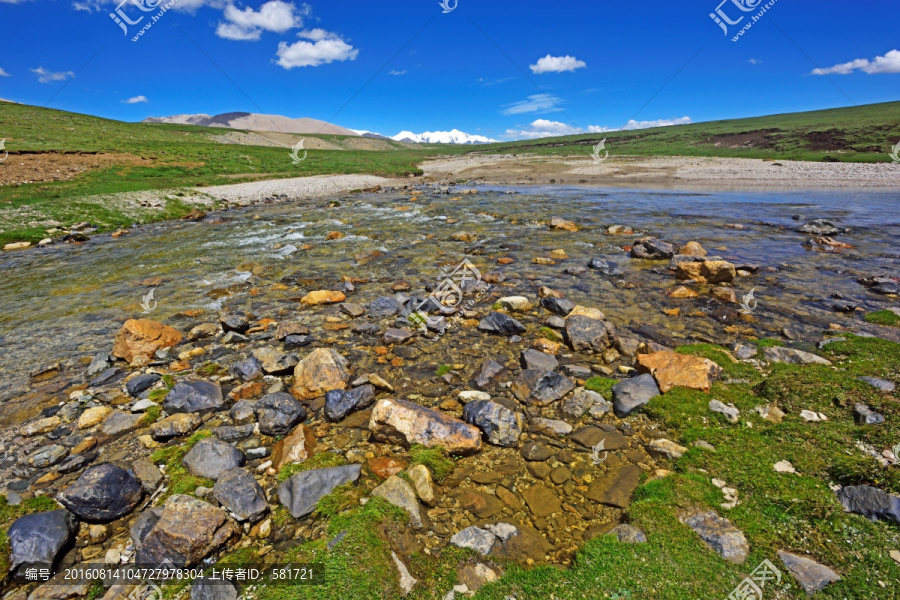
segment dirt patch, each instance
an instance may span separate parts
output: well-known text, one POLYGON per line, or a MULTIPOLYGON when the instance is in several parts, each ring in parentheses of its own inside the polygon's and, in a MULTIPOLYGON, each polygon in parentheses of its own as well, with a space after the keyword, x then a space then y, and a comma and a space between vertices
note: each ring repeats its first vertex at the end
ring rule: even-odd
POLYGON ((713 136, 706 141, 713 144, 716 147, 739 148, 752 148, 773 149, 777 147, 780 137, 775 134, 780 133, 780 129, 764 129, 732 134, 724 134, 713 136))
POLYGON ((807 141, 809 150, 818 151, 838 151, 851 149, 851 144, 841 136, 846 135, 845 131, 837 129, 831 129, 833 130, 809 132, 802 137, 807 141))
POLYGON ((116 166, 152 166, 154 160, 123 153, 100 154, 78 153, 26 153, 16 154, 10 153, 6 160, 0 163, 0 186, 7 185, 71 180, 86 172, 116 166))

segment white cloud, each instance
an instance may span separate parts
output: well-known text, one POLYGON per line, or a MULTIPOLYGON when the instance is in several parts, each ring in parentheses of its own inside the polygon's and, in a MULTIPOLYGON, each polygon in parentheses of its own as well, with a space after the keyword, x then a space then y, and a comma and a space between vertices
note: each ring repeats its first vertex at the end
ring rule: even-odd
POLYGON ((5 77, 9 77, 10 75, 2 68, 0 68, 0 76, 5 77))
POLYGON ((748 62, 753 65, 757 65, 762 63, 762 60, 754 58, 750 58, 748 62))
POLYGON ((553 72, 564 72, 568 71, 573 72, 577 69, 587 67, 586 63, 571 56, 554 57, 549 54, 547 56, 539 59, 536 64, 529 66, 533 73, 538 74, 553 72))
POLYGON ((401 76, 407 74, 407 70, 397 71, 399 70, 390 70, 389 75, 397 76, 401 76))
POLYGON ((68 80, 75 77, 75 73, 70 71, 64 72, 51 72, 43 67, 40 67, 36 69, 31 69, 32 72, 38 76, 38 81, 42 83, 49 83, 68 80))
POLYGON ((557 105, 562 102, 559 98, 546 94, 539 94, 530 96, 525 100, 504 106, 503 114, 508 116, 510 115, 531 113, 536 112, 552 112, 561 110, 557 105))
POLYGON ((19 4, 29 0, 0 0, 0 3, 13 4, 19 4))
MULTIPOLYGON (((216 9, 223 9, 232 4, 231 0, 178 0, 171 9, 193 14, 200 8, 207 6, 216 9)), ((110 5, 116 7, 121 4, 121 0, 74 0, 72 3, 72 8, 77 11, 93 12, 109 10, 110 5)), ((128 8, 131 4, 127 4, 122 8, 128 8)), ((309 8, 305 5, 302 5, 304 9, 309 8)), ((0 0, 0 2, 8 1, 10 0, 0 0)), ((150 3, 145 1, 145 5, 150 3)))
POLYGON ((131 104, 146 103, 150 101, 143 95, 139 95, 134 97, 133 97, 126 100, 122 100, 122 103, 131 104))
POLYGON ((626 130, 632 130, 679 125, 689 124, 692 122, 690 117, 686 116, 685 117, 673 119, 663 119, 652 121, 641 121, 629 120, 627 124, 621 129, 626 130))
POLYGON ((292 44, 280 41, 277 53, 278 58, 277 64, 288 70, 297 67, 315 67, 337 61, 356 60, 359 50, 348 44, 335 34, 319 29, 310 31, 299 32, 298 37, 305 37, 314 41, 299 41, 292 44))
POLYGON ((223 15, 228 22, 220 22, 215 33, 220 37, 232 40, 259 40, 263 31, 283 33, 291 29, 302 25, 302 14, 293 3, 285 2, 281 0, 271 0, 263 4, 257 12, 250 7, 240 10, 232 4, 225 8, 223 15))
POLYGON ((676 119, 649 121, 639 121, 631 120, 621 129, 614 129, 602 126, 590 126, 584 128, 560 122, 543 119, 534 120, 526 129, 507 129, 506 137, 514 139, 530 139, 594 133, 603 133, 622 130, 634 130, 691 123, 691 118, 685 117, 676 119))
POLYGON ((813 75, 828 75, 832 74, 845 75, 851 74, 855 71, 860 70, 868 74, 893 74, 900 73, 900 50, 895 49, 888 52, 883 56, 877 56, 873 60, 863 59, 856 59, 852 61, 835 65, 831 67, 814 69, 811 73, 813 75))

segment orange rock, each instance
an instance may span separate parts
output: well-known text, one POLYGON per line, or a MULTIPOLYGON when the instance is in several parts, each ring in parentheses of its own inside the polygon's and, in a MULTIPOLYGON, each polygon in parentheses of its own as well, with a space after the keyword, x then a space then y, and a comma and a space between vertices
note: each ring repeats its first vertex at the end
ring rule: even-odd
POLYGON ((563 260, 568 258, 567 252, 563 249, 555 249, 550 252, 549 256, 554 259, 558 259, 563 260))
POLYGON ((703 262, 692 262, 679 264, 676 268, 676 278, 683 280, 692 280, 700 282, 717 283, 727 283, 733 281, 736 276, 736 270, 734 265, 726 261, 705 261, 703 262))
POLYGON ((193 310, 188 310, 177 313, 176 316, 181 317, 192 318, 196 318, 202 315, 204 311, 197 309, 191 309, 193 310))
POLYGON ((514 259, 507 257, 503 257, 498 259, 497 258, 497 262, 502 265, 506 265, 514 263, 515 261, 514 259))
POLYGON ((701 272, 702 270, 702 262, 688 262, 679 264, 676 268, 676 277, 680 280, 693 280, 701 283, 705 281, 701 272))
POLYGON ((273 446, 271 458, 273 467, 278 470, 287 465, 302 462, 313 455, 316 447, 316 441, 315 437, 310 429, 301 424, 295 427, 289 434, 279 441, 273 446))
POLYGON ((398 368, 404 366, 405 362, 402 357, 396 357, 391 360, 391 365, 394 367, 398 368))
POLYGON ((562 344, 543 338, 539 338, 532 343, 532 348, 548 354, 555 355, 559 352, 562 344))
POLYGON ((173 373, 190 370, 191 366, 189 362, 181 361, 175 361, 169 365, 169 371, 173 373))
POLYGON ((694 356, 684 355, 669 351, 662 351, 649 354, 638 355, 637 368, 640 372, 652 374, 661 392, 665 393, 676 387, 682 387, 709 392, 711 387, 711 380, 723 374, 723 369, 710 360, 694 356))
POLYGON ((326 240, 330 241, 331 240, 336 240, 342 238, 346 236, 341 232, 337 231, 330 231, 326 236, 326 240))
POLYGON ((698 257, 703 257, 707 256, 707 252, 698 242, 690 241, 684 246, 679 250, 679 254, 682 255, 698 257))
POLYGON ((135 366, 143 366, 150 363, 157 351, 175 346, 182 341, 182 335, 173 328, 158 322, 147 319, 133 319, 126 322, 116 336, 112 353, 115 357, 120 358, 135 366))
POLYGON ((71 451, 72 454, 80 454, 91 451, 96 447, 98 443, 98 438, 91 436, 89 436, 82 439, 71 451))
POLYGON ((672 298, 677 298, 681 299, 698 297, 698 293, 684 286, 677 286, 666 291, 666 296, 672 298))
POLYGON ((552 259, 544 257, 534 257, 532 261, 533 264, 544 265, 554 265, 557 263, 552 259))
POLYGON ((717 298, 725 302, 734 303, 739 303, 735 292, 732 288, 726 287, 716 287, 711 290, 712 295, 717 298))
POLYGON ((386 479, 403 471, 406 467, 407 463, 387 457, 369 458, 367 463, 370 470, 381 479, 386 479))
POLYGON ((675 308, 669 309, 663 309, 663 313, 669 316, 676 317, 680 315, 680 308, 676 307, 675 308))
POLYGON ((567 231, 574 232, 578 231, 578 227, 574 222, 568 221, 558 217, 552 217, 550 224, 550 229, 555 230, 563 230, 567 231))
POLYGON ((383 346, 379 346, 375 348, 375 353, 380 356, 383 356, 388 354, 389 353, 389 349, 387 347, 383 346))
POLYGON ((309 250, 313 248, 314 247, 310 244, 306 243, 301 245, 301 250, 309 250))
POLYGON ((538 291, 538 296, 541 298, 549 297, 560 298, 564 298, 562 293, 545 286, 541 286, 538 291))
POLYGON ((332 349, 319 348, 310 353, 307 357, 297 364, 294 371, 294 382, 291 390, 296 399, 302 401, 309 400, 323 395, 332 390, 345 389, 350 376, 347 369, 348 363, 345 358, 332 349))
POLYGON ((251 399, 260 397, 264 393, 267 384, 262 381, 255 381, 243 384, 232 390, 228 395, 229 399, 236 401, 239 400, 251 399))
POLYGON ((315 291, 309 293, 301 299, 301 304, 312 306, 327 304, 332 304, 342 302, 346 299, 344 293, 336 291, 321 290, 315 291))

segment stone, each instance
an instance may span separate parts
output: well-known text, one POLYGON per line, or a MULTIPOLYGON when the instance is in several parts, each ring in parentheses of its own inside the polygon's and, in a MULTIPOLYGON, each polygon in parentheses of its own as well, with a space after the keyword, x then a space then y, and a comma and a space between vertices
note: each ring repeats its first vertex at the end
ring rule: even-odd
POLYGON ((552 217, 550 223, 550 230, 557 230, 573 232, 578 231, 578 227, 574 222, 568 221, 559 217, 552 217))
POLYGON ((391 556, 394 563, 397 568, 399 575, 399 585, 404 594, 405 595, 410 593, 418 582, 418 580, 411 575, 407 567, 399 558, 394 551, 391 551, 391 556))
POLYGON ((163 481, 163 475, 155 464, 146 458, 140 458, 132 462, 132 472, 139 481, 146 493, 153 493, 163 481))
POLYGON ((261 365, 263 372, 269 375, 286 375, 291 373, 299 361, 299 357, 294 354, 285 354, 277 350, 270 348, 259 348, 252 351, 252 355, 261 365))
POLYGON ((112 408, 105 406, 97 406, 89 408, 82 413, 79 417, 77 424, 77 429, 85 429, 97 426, 110 414, 112 413, 112 408))
POLYGON ((410 517, 410 522, 413 527, 419 529, 423 528, 423 523, 417 498, 413 487, 403 479, 395 475, 393 475, 372 491, 372 495, 383 498, 390 503, 405 511, 410 517))
POLYGON ((871 486, 861 485, 859 486, 844 486, 838 492, 838 499, 846 511, 862 515, 873 520, 877 519, 890 520, 900 524, 900 496, 889 494, 871 486))
POLYGON ((632 258, 657 260, 670 259, 674 256, 675 252, 674 246, 668 243, 652 238, 645 238, 636 242, 632 247, 631 254, 632 258))
POLYGON ((202 419, 199 414, 189 413, 177 413, 164 418, 150 426, 150 435, 156 440, 161 441, 176 437, 188 435, 198 428, 202 423, 202 419))
POLYGON ((545 444, 535 441, 529 441, 524 444, 520 450, 520 453, 526 461, 544 461, 554 454, 545 444))
POLYGON ((677 286, 666 291, 665 295, 670 298, 681 299, 686 299, 695 298, 699 296, 699 294, 693 290, 684 286, 677 286))
POLYGON ((224 545, 235 534, 232 526, 228 521, 225 511, 206 502, 189 496, 177 494, 167 499, 156 521, 140 541, 136 556, 136 564, 157 565, 171 564, 173 568, 193 567, 224 545))
POLYGON ((722 414, 731 423, 736 424, 739 420, 739 410, 732 404, 727 405, 718 400, 710 400, 708 407, 710 411, 722 414))
POLYGON ((590 484, 586 494, 587 498, 606 505, 624 509, 630 506, 632 492, 636 489, 640 482, 641 469, 634 464, 627 464, 608 471, 590 484))
POLYGON ((617 417, 624 418, 645 405, 653 398, 661 394, 653 376, 649 374, 644 374, 623 381, 616 384, 612 387, 613 399, 613 407, 617 417))
POLYGON ((829 584, 842 578, 833 570, 808 558, 780 550, 777 555, 807 594, 811 595, 823 589, 829 584))
POLYGON ((707 252, 699 243, 694 241, 690 241, 681 248, 678 253, 680 255, 696 257, 703 257, 707 256, 707 252))
MULTIPOLYGON (((237 587, 232 581, 222 578, 216 580, 204 578, 199 578, 194 580, 190 588, 190 600, 237 600, 239 595, 237 587)), ((102 600, 114 600, 105 598, 102 600)), ((154 600, 152 597, 147 600, 154 600)))
POLYGON ((449 542, 457 547, 470 549, 484 556, 490 552, 494 544, 498 539, 493 533, 485 529, 473 526, 462 530, 452 536, 449 542))
POLYGON ((450 237, 451 240, 464 242, 471 243, 477 240, 477 234, 471 232, 462 231, 453 233, 450 237))
POLYGON ((212 492, 214 498, 238 521, 247 521, 254 523, 263 518, 269 509, 264 490, 248 470, 240 468, 236 468, 220 473, 212 492))
POLYGON ((718 516, 715 512, 710 511, 695 514, 681 520, 696 532, 701 539, 705 543, 725 560, 734 564, 740 564, 744 563, 749 552, 749 545, 744 534, 726 519, 718 516))
POLYGON ((662 455, 672 459, 676 459, 681 458, 688 449, 675 443, 667 439, 662 438, 651 441, 648 446, 648 450, 654 453, 662 455))
POLYGON ((22 436, 29 437, 40 434, 47 433, 59 427, 62 423, 61 417, 55 416, 56 415, 39 419, 26 425, 19 430, 19 432, 22 436))
POLYGON ((582 315, 575 315, 567 318, 565 331, 568 342, 575 352, 596 353, 602 353, 615 345, 615 327, 609 322, 592 318, 582 315))
POLYGON ((490 312, 488 316, 481 320, 478 325, 479 332, 480 331, 498 335, 511 336, 525 333, 526 329, 519 321, 507 315, 497 312, 490 312))
POLYGON ((298 363, 294 371, 294 382, 291 390, 296 399, 302 401, 309 400, 324 395, 328 392, 337 389, 342 390, 346 388, 349 378, 348 363, 346 359, 335 351, 331 349, 320 348, 313 351, 308 356, 298 363))
POLYGON ((278 488, 278 496, 280 501, 289 511, 294 518, 300 518, 312 513, 315 509, 316 503, 323 497, 329 494, 337 486, 356 481, 360 477, 361 467, 358 463, 344 466, 308 470, 294 475, 280 484, 278 488))
POLYGON ((416 332, 405 328, 393 328, 388 330, 383 334, 382 341, 385 345, 401 344, 416 336, 416 332))
POLYGON ((820 422, 828 420, 826 416, 822 413, 806 410, 802 410, 800 413, 800 417, 806 421, 811 422, 820 422))
POLYGON ((337 291, 317 290, 306 294, 301 300, 301 304, 308 306, 316 306, 326 304, 334 304, 342 302, 347 298, 344 293, 337 291))
POLYGON ((470 402, 479 400, 484 401, 490 401, 491 397, 489 393, 473 390, 465 390, 467 391, 462 391, 458 394, 457 399, 464 404, 470 402))
POLYGON ((564 421, 544 418, 533 418, 529 423, 529 431, 535 433, 552 437, 562 437, 567 435, 572 432, 573 427, 564 421))
POLYGON ((448 496, 457 501, 460 508, 470 512, 480 519, 485 519, 490 518, 502 511, 503 505, 495 496, 469 488, 457 488, 448 492, 448 496))
POLYGON ((623 523, 618 525, 608 532, 611 535, 615 535, 619 542, 632 544, 645 543, 648 541, 644 532, 633 525, 623 523))
POLYGON ((94 388, 107 386, 115 382, 123 376, 122 370, 112 367, 104 371, 87 384, 89 388, 94 388))
POLYGON ((734 355, 741 360, 748 360, 755 357, 758 353, 758 349, 755 345, 741 344, 736 344, 733 348, 734 355))
POLYGON ((594 258, 589 262, 588 267, 597 271, 604 275, 612 277, 618 277, 624 275, 624 271, 616 264, 602 259, 594 258))
POLYGON ((131 412, 136 413, 145 413, 152 408, 160 407, 160 405, 148 399, 143 399, 135 402, 131 407, 131 412))
POLYGON ((134 366, 141 366, 151 363, 157 351, 173 347, 182 342, 182 335, 173 328, 158 322, 147 319, 131 320, 126 322, 116 336, 112 352, 113 357, 122 359, 134 366))
POLYGON ((477 387, 483 390, 491 389, 496 386, 507 373, 506 367, 494 360, 490 359, 485 359, 473 377, 473 381, 477 387))
POLYGON ((723 369, 708 359, 666 351, 638 355, 637 364, 638 371, 651 374, 655 379, 660 392, 665 393, 676 387, 682 387, 706 392, 710 392, 712 380, 718 377, 723 373, 723 369))
POLYGON ((842 232, 842 230, 832 223, 823 219, 817 219, 806 223, 798 228, 797 231, 803 233, 820 236, 822 235, 827 236, 836 235, 842 232))
POLYGON ((367 459, 367 466, 375 475, 381 479, 387 479, 402 472, 408 466, 405 462, 388 457, 376 457, 367 459))
POLYGON ((582 316, 601 321, 605 321, 606 318, 604 313, 597 308, 587 307, 579 305, 576 305, 569 314, 567 318, 578 316, 582 316))
POLYGON ((729 283, 733 281, 737 274, 735 265, 727 261, 719 260, 709 260, 701 262, 683 262, 677 265, 676 270, 676 277, 681 280, 692 280, 700 282, 713 284, 718 283, 729 283))
POLYGON ((525 296, 507 296, 499 299, 497 302, 503 309, 516 312, 524 312, 531 309, 531 303, 525 296))
POLYGON ((50 445, 44 447, 29 455, 27 460, 28 464, 36 468, 41 469, 60 463, 69 453, 68 449, 59 445, 50 445))
POLYGON ((570 437, 571 440, 588 449, 592 449, 603 442, 602 450, 612 451, 627 448, 629 444, 627 438, 617 431, 609 431, 592 425, 588 425, 577 430, 570 437))
POLYGON ((20 565, 29 564, 54 565, 62 550, 72 543, 78 530, 78 524, 75 515, 64 509, 33 513, 18 518, 8 530, 8 541, 10 548, 10 570, 15 571, 20 565))
POLYGON ((537 350, 531 349, 527 349, 522 352, 521 357, 521 363, 525 369, 544 371, 554 371, 559 365, 557 359, 553 356, 537 350))
POLYGON ((256 357, 252 356, 242 360, 231 364, 229 371, 231 375, 245 382, 257 380, 263 378, 262 363, 256 357))
POLYGON ((497 581, 502 574, 482 563, 473 564, 465 564, 460 567, 457 572, 457 577, 460 583, 464 586, 471 592, 475 592, 490 583, 497 581))
POLYGON ((355 411, 361 410, 370 406, 374 403, 375 397, 375 387, 370 384, 366 384, 348 391, 338 390, 333 390, 327 393, 325 399, 325 416, 329 421, 336 422, 343 420, 346 416, 355 411))
POLYGON ((184 457, 182 463, 192 475, 215 480, 224 472, 242 466, 245 461, 245 456, 241 451, 231 445, 214 438, 204 438, 192 447, 184 457))
POLYGON ((885 392, 893 392, 895 389, 895 384, 889 381, 877 378, 871 377, 860 377, 859 380, 871 385, 880 391, 885 392))
POLYGON ((546 517, 562 511, 562 507, 559 498, 559 494, 542 484, 537 483, 522 491, 522 495, 531 513, 536 517, 546 517))
POLYGON ((224 403, 221 387, 218 383, 203 381, 183 381, 176 384, 166 396, 163 405, 165 411, 171 414, 176 413, 195 413, 208 410, 215 410, 221 408, 224 403))
POLYGON ((235 332, 240 334, 244 333, 249 329, 250 325, 249 321, 245 315, 233 313, 223 313, 219 315, 219 320, 224 332, 235 332))
POLYGON ((510 410, 501 405, 488 400, 476 400, 466 404, 463 413, 463 418, 466 422, 476 426, 481 430, 489 443, 500 446, 511 447, 517 447, 524 427, 524 419, 521 414, 510 410))
POLYGON ((785 413, 779 408, 773 404, 772 405, 760 406, 755 407, 754 410, 765 420, 777 424, 781 422, 785 415, 785 413))
POLYGON ((430 506, 434 505, 436 501, 435 492, 432 477, 430 471, 425 465, 417 464, 410 468, 407 473, 414 486, 417 495, 421 501, 430 506))
POLYGON ((797 472, 793 466, 789 461, 783 460, 774 464, 773 468, 776 472, 780 473, 793 474, 797 474, 797 472))
POLYGON ((272 447, 271 458, 273 467, 278 470, 289 464, 299 463, 313 456, 316 446, 316 439, 311 430, 302 424, 296 426, 290 433, 280 440, 272 447))
POLYGON ((240 400, 232 406, 229 412, 229 415, 236 424, 240 424, 251 423, 255 421, 256 415, 255 402, 251 402, 247 400, 240 400))
POLYGON ((393 399, 382 399, 377 402, 372 412, 369 424, 369 428, 376 440, 400 444, 407 447, 413 444, 421 444, 427 447, 442 447, 452 454, 473 454, 481 450, 481 433, 476 427, 432 409, 406 401, 393 399))
POLYGON ((543 297, 540 302, 541 306, 552 313, 561 317, 566 317, 575 308, 575 304, 569 300, 552 296, 543 297))
POLYGON ((512 392, 519 400, 528 405, 537 406, 546 406, 562 398, 576 387, 574 382, 562 375, 552 371, 543 372, 538 370, 524 370, 511 387, 512 392))
POLYGON ((873 411, 867 406, 858 402, 854 407, 854 419, 857 425, 876 425, 884 422, 884 416, 879 413, 873 411))
POLYGON ((281 436, 286 434, 297 424, 306 418, 307 411, 294 397, 287 393, 267 394, 257 402, 256 409, 260 433, 272 436, 281 436))
POLYGON ((26 249, 31 247, 31 242, 14 242, 8 243, 3 246, 3 251, 10 251, 26 249))
POLYGON ((126 382, 126 391, 133 397, 138 397, 140 394, 149 389, 159 381, 161 380, 161 375, 154 373, 145 373, 132 378, 126 382))
POLYGON ((785 347, 771 346, 763 349, 764 358, 769 362, 792 364, 798 365, 815 364, 830 366, 831 362, 819 356, 803 351, 785 347))
POLYGON ((133 431, 139 428, 144 416, 140 414, 132 414, 117 410, 112 412, 104 421, 100 428, 101 433, 110 436, 114 436, 119 435, 133 431))
POLYGON ((59 501, 80 519, 89 522, 109 522, 128 514, 136 507, 143 497, 143 491, 140 481, 125 470, 110 464, 102 464, 87 468, 73 484, 62 491, 58 496, 59 501))
POLYGON ((575 393, 563 400, 560 404, 560 411, 565 417, 573 419, 579 419, 583 416, 597 403, 605 403, 605 399, 598 393, 582 388, 576 388, 575 393))
POLYGON ((400 313, 402 305, 398 300, 390 296, 386 296, 378 298, 369 304, 367 311, 368 316, 373 319, 382 319, 392 317, 400 313))

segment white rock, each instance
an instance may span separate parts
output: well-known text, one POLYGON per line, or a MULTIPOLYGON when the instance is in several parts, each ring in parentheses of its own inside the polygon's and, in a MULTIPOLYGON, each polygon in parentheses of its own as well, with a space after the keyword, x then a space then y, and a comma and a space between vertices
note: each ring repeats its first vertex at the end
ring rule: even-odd
POLYGON ((470 390, 466 390, 468 391, 463 391, 458 394, 458 400, 463 403, 481 400, 489 401, 491 398, 490 394, 482 391, 470 390))
POLYGON ((650 450, 666 456, 673 459, 678 459, 688 450, 686 448, 666 439, 658 439, 652 441, 649 445, 650 450))
POLYGON ((502 308, 512 311, 528 311, 531 307, 531 303, 526 297, 520 296, 511 296, 499 299, 498 302, 502 308))
POLYGON ((733 423, 737 423, 739 419, 739 410, 732 404, 725 404, 718 400, 713 400, 709 402, 709 410, 722 414, 726 417, 729 422, 733 423))
POLYGON ((393 550, 391 553, 392 558, 396 565, 400 576, 400 580, 399 585, 406 595, 407 594, 412 591, 418 580, 413 577, 403 562, 399 558, 393 550))
POLYGON ((797 474, 796 470, 790 462, 785 460, 782 460, 775 464, 773 467, 776 472, 781 473, 797 474))
POLYGON ((824 414, 812 411, 804 410, 800 412, 800 417, 809 422, 813 422, 826 421, 828 420, 824 414))
POLYGON ((491 532, 503 542, 507 541, 514 535, 518 534, 518 528, 508 523, 498 523, 494 524, 489 524, 484 527, 491 532))

